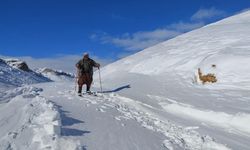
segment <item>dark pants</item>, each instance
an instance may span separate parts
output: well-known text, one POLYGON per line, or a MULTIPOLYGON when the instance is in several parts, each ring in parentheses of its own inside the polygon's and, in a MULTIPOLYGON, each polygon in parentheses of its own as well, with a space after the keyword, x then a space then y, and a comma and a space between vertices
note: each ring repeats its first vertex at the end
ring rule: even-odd
POLYGON ((87 87, 86 89, 86 92, 89 92, 90 90, 91 85, 93 80, 92 75, 91 73, 81 73, 78 78, 78 87, 79 85, 78 93, 82 93, 82 87, 85 83, 87 87))

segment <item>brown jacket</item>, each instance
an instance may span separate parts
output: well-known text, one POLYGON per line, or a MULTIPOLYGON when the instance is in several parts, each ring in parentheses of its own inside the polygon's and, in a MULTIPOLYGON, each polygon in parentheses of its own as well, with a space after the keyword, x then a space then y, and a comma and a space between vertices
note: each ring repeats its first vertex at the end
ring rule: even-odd
POLYGON ((97 63, 93 60, 89 58, 86 60, 82 59, 78 61, 78 64, 77 62, 76 66, 79 70, 80 73, 88 73, 92 75, 93 75, 93 67, 98 67, 101 65, 97 63))

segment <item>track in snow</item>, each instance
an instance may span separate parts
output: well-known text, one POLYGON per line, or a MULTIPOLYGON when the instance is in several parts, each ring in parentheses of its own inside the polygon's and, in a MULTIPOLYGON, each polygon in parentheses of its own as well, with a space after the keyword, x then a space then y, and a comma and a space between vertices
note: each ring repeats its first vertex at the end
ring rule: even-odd
MULTIPOLYGON (((46 87, 44 93, 46 95, 50 95, 50 99, 60 106, 63 110, 66 109, 66 110, 71 109, 69 110, 73 111, 68 113, 76 113, 81 115, 75 115, 72 119, 79 123, 75 124, 85 124, 85 118, 94 117, 87 122, 86 121, 87 127, 91 126, 95 126, 95 128, 103 128, 99 125, 105 124, 105 122, 113 122, 118 125, 125 128, 124 132, 134 132, 134 128, 138 129, 143 130, 147 129, 147 132, 149 132, 155 137, 154 133, 162 138, 155 139, 154 143, 158 143, 158 147, 150 147, 149 145, 145 147, 142 146, 141 143, 147 141, 147 139, 142 139, 146 141, 138 141, 137 145, 139 149, 148 149, 156 148, 159 149, 226 149, 230 149, 224 145, 219 143, 214 139, 207 135, 201 135, 196 131, 195 131, 197 127, 183 127, 176 124, 167 119, 160 116, 156 113, 157 109, 147 104, 113 93, 98 94, 98 97, 94 96, 84 95, 81 97, 76 96, 74 91, 66 89, 58 88, 61 87, 67 87, 62 83, 58 83, 58 85, 51 86, 51 88, 46 87), (134 124, 135 121, 141 125, 139 129, 137 125, 136 127, 126 129, 127 124, 123 122, 131 122, 128 124, 134 124), (106 118, 107 120, 100 119, 100 123, 98 120, 99 113, 103 113, 102 117, 106 118), (88 122, 93 122, 98 125, 88 124, 88 122), (54 94, 49 94, 53 91, 58 91, 54 94), (79 106, 80 105, 82 111, 78 110, 79 106), (103 116, 111 116, 111 118, 107 118, 103 116)), ((83 129, 78 125, 74 125, 78 128, 71 131, 76 131, 77 136, 86 135, 91 137, 92 131, 83 129)), ((100 145, 106 145, 104 146, 112 145, 111 141, 107 140, 105 144, 100 142, 100 145)), ((96 136, 108 136, 102 133, 97 133, 92 140, 95 140, 96 136)), ((84 145, 85 138, 81 139, 84 145)), ((121 137, 125 140, 129 137, 121 137)), ((89 143, 87 141, 86 148, 87 149, 89 143)), ((110 131, 111 132, 115 132, 115 129, 110 131)), ((123 146, 124 149, 129 147, 123 146)), ((91 147, 94 146, 90 144, 90 148, 91 147)), ((67 116, 65 122, 67 122, 67 116)), ((117 129, 117 126, 113 127, 117 129)))

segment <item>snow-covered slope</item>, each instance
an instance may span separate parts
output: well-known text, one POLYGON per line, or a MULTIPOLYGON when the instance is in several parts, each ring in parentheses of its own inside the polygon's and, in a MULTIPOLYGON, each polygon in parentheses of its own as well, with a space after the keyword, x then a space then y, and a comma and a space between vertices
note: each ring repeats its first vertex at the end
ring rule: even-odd
POLYGON ((70 73, 67 73, 63 71, 59 70, 60 71, 56 70, 55 70, 47 68, 40 68, 42 69, 37 69, 39 70, 35 71, 50 79, 54 81, 63 81, 67 80, 72 81, 74 79, 74 75, 70 73))
POLYGON ((164 74, 175 74, 179 75, 178 77, 182 78, 184 82, 191 84, 195 74, 199 67, 205 73, 215 73, 218 79, 218 83, 213 86, 221 85, 236 86, 242 88, 250 86, 250 67, 247 65, 250 61, 250 20, 250 11, 231 17, 225 19, 216 23, 211 24, 202 28, 177 37, 144 50, 136 54, 121 60, 104 68, 103 73, 104 78, 116 78, 124 72, 126 77, 128 73, 141 74, 151 76, 160 76, 164 74), (215 69, 212 65, 216 65, 215 69))
MULTIPOLYGON (((153 116, 159 121, 165 123, 170 122, 183 127, 191 126, 202 134, 208 135, 214 138, 221 143, 227 144, 231 149, 249 149, 250 129, 248 125, 250 122, 250 68, 248 65, 250 61, 250 10, 243 13, 233 16, 191 32, 182 35, 144 50, 131 56, 120 60, 103 68, 102 72, 103 87, 111 91, 118 91, 123 96, 141 102, 146 106, 150 106, 151 108, 144 107, 145 112, 153 116), (197 83, 197 72, 199 67, 204 74, 214 73, 218 81, 213 84, 206 84, 204 85, 197 83)), ((167 128, 164 124, 153 123, 152 127, 161 128, 167 128)), ((183 139, 188 146, 189 139, 183 138, 183 139)), ((178 144, 179 143, 170 139, 170 143, 178 144)), ((169 131, 163 131, 164 134, 169 134, 169 131)), ((94 80, 99 80, 98 74, 94 80)))
POLYGON ((27 63, 21 60, 17 59, 5 59, 4 61, 10 66, 15 68, 21 70, 28 72, 31 71, 28 66, 27 63))
POLYGON ((41 74, 30 70, 25 62, 15 59, 0 59, 0 150, 24 150, 47 149, 58 150, 65 149, 72 150, 81 149, 78 140, 74 141, 65 137, 61 137, 61 130, 62 122, 60 114, 59 109, 55 104, 46 98, 39 95, 43 90, 43 89, 35 87, 29 84, 42 83, 52 81, 41 74))
MULTIPOLYGON (((8 59, 6 60, 0 59, 0 92, 2 88, 6 89, 8 87, 17 87, 26 84, 31 84, 50 81, 49 79, 29 69, 27 70, 23 70, 18 68, 19 65, 19 68, 23 62, 22 61, 18 61, 14 59, 8 59)), ((23 68, 25 68, 29 67, 27 66, 23 68)), ((24 67, 21 67, 22 68, 24 67)))
POLYGON ((61 137, 61 117, 57 106, 53 103, 44 97, 38 95, 43 89, 30 86, 24 86, 8 91, 5 97, 12 98, 10 101, 4 103, 0 103, 0 113, 1 111, 0 120, 1 127, 0 134, 0 150, 31 150, 41 149, 63 150, 61 149, 74 150, 79 147, 79 141, 74 141, 65 137, 61 137))

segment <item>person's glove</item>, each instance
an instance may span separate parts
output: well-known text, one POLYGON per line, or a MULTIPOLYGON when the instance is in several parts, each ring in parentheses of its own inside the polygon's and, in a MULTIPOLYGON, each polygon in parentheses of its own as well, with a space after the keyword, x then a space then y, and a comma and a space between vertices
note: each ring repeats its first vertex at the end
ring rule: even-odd
POLYGON ((97 64, 97 68, 100 69, 100 64, 97 64))

